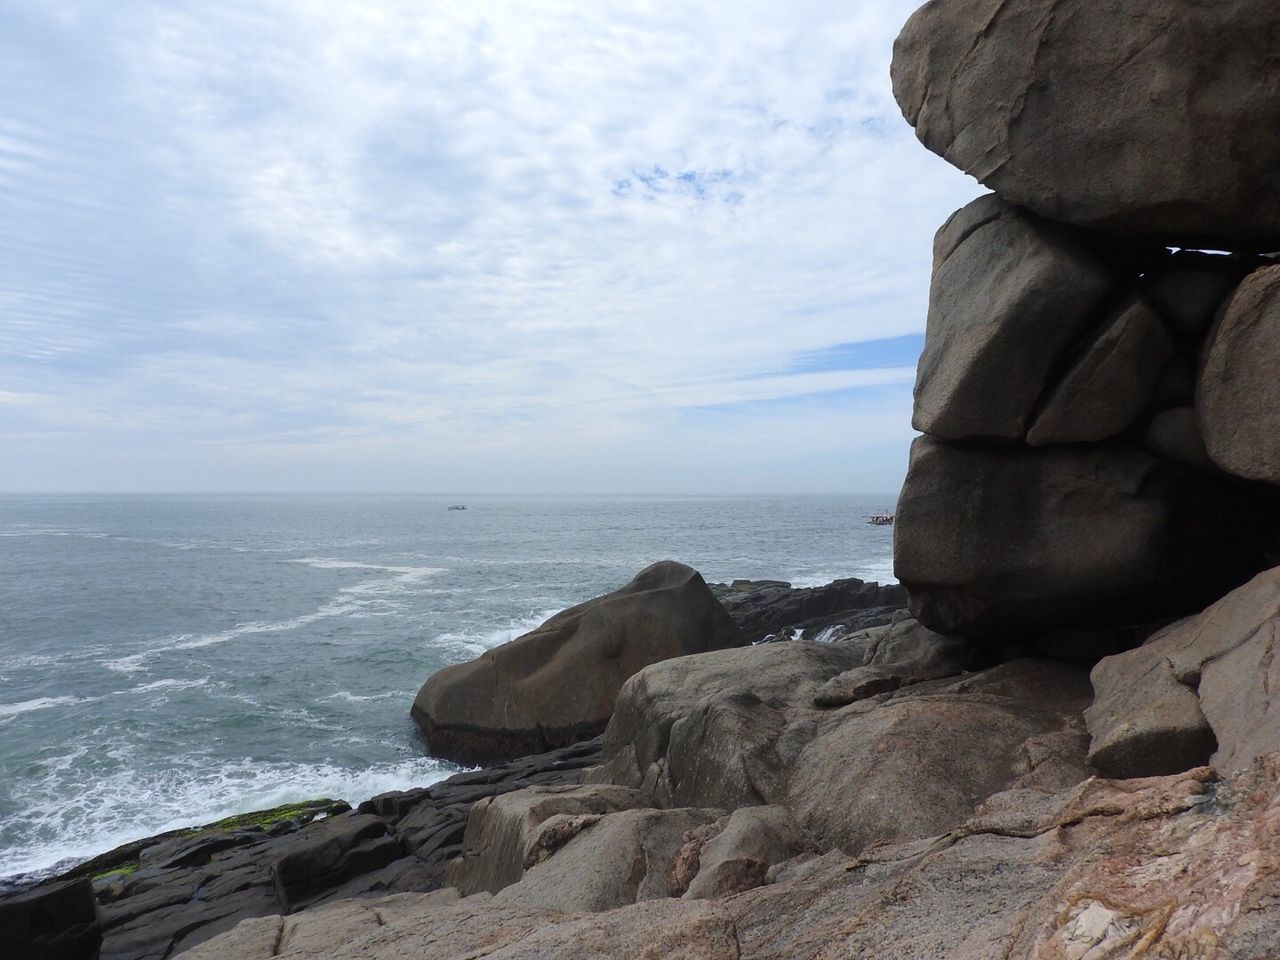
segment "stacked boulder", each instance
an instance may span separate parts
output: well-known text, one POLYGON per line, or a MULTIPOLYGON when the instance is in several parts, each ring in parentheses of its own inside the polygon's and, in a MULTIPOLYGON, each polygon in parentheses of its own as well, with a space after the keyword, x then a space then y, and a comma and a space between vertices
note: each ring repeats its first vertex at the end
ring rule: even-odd
POLYGON ((1263 0, 1231 0, 1188 7, 1123 0, 931 0, 912 17, 894 47, 894 94, 924 144, 995 190, 958 211, 937 233, 925 349, 919 365, 913 424, 924 436, 916 440, 898 511, 894 562, 917 619, 939 633, 1014 639, 1076 625, 1157 623, 1197 611, 1274 563, 1280 478, 1280 391, 1273 373, 1280 358, 1280 261, 1265 252, 1280 248, 1280 142, 1271 120, 1280 108, 1280 18, 1263 0))

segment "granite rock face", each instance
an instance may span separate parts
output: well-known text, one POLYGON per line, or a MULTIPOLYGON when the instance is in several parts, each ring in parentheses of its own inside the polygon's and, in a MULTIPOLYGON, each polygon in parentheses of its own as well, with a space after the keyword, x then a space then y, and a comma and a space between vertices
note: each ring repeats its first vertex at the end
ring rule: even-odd
POLYGON ((1208 456, 1219 466, 1234 475, 1280 485, 1280 390, 1275 372, 1280 361, 1280 266, 1269 266, 1250 274, 1232 297, 1224 313, 1209 336, 1198 384, 1197 406, 1208 456))
POLYGON ((1227 772, 1242 770, 1263 754, 1280 751, 1280 661, 1277 657, 1277 635, 1280 630, 1280 567, 1261 574, 1199 614, 1160 631, 1135 650, 1104 659, 1093 669, 1092 680, 1097 698, 1085 714, 1092 739, 1089 761, 1111 775, 1128 777, 1178 772, 1207 762, 1227 772))
POLYGON ((469 662, 450 666, 429 677, 414 702, 412 712, 433 755, 465 763, 493 762, 567 745, 600 734, 609 720, 617 692, 626 679, 650 663, 694 653, 742 645, 746 640, 696 570, 667 560, 647 568, 622 589, 561 612, 536 629, 469 662))
POLYGON ((1271 119, 1280 111, 1280 73, 1275 66, 1280 44, 1280 11, 1268 0, 1220 0, 1211 4, 1131 0, 929 0, 911 17, 895 44, 892 73, 895 96, 922 143, 1012 202, 1067 223, 1151 236, 1182 246, 1232 247, 1239 242, 1273 250, 1280 245, 1280 195, 1274 180, 1280 149, 1271 119))
POLYGON ((771 870, 768 884, 723 899, 652 900, 596 914, 567 913, 476 897, 450 902, 428 894, 335 905, 293 918, 264 918, 254 938, 238 929, 187 954, 186 960, 452 960, 463 955, 501 960, 601 960, 676 957, 692 960, 818 960, 865 956, 893 960, 990 960, 995 956, 1059 960, 1134 957, 1270 959, 1280 935, 1280 853, 1273 840, 1280 827, 1280 757, 1272 753, 1226 781, 1205 768, 1168 778, 1114 782, 1094 779, 1061 792, 1018 791, 997 795, 952 831, 920 842, 883 846, 855 859, 839 853, 797 858, 771 870))
MULTIPOLYGON (((1084 762, 1087 740, 1080 714, 1091 696, 1085 667, 1023 660, 965 675, 957 657, 954 677, 905 684, 833 710, 814 706, 830 681, 882 655, 899 664, 902 672, 930 673, 927 660, 903 661, 883 643, 888 627, 846 641, 820 645, 798 642, 707 654, 650 666, 626 684, 605 738, 604 764, 586 775, 591 782, 620 784, 642 791, 658 806, 737 809, 749 805, 783 806, 818 847, 855 853, 874 843, 918 838, 947 830, 964 820, 982 800, 1015 784, 1062 787, 1088 777, 1084 762)), ((940 648, 951 642, 937 636, 940 648)))
POLYGON ((919 431, 947 439, 986 438, 1017 440, 1025 436, 1054 368, 1071 345, 1092 325, 1097 323, 1116 283, 1110 271, 1071 232, 987 195, 956 213, 937 234, 925 348, 918 367, 913 425, 919 431))
POLYGON ((1032 446, 1103 441, 1120 435, 1136 423, 1149 406, 1157 381, 1174 355, 1174 347, 1168 330, 1148 304, 1140 299, 1132 299, 1122 305, 1071 366, 1044 403, 1026 437, 1032 446))
POLYGON ((945 634, 1006 636, 1095 621, 1136 622, 1192 612, 1243 580, 1261 563, 1252 537, 1248 494, 1177 464, 1161 461, 1135 448, 1117 445, 1054 446, 1039 449, 951 444, 925 437, 915 441, 895 527, 895 563, 898 576, 909 591, 911 613, 928 627, 945 634))

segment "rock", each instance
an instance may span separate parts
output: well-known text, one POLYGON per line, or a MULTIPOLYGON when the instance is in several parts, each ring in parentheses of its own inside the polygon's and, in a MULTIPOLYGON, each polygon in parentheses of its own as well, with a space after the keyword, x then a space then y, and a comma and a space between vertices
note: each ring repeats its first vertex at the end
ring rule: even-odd
POLYGON ((1080 716, 1091 695, 1086 667, 1023 661, 956 678, 916 683, 837 710, 816 709, 812 703, 828 680, 892 649, 883 637, 863 636, 855 642, 816 645, 800 642, 713 653, 652 665, 625 684, 605 739, 605 762, 587 775, 592 782, 612 782, 642 790, 659 806, 736 809, 762 805, 783 805, 820 847, 856 850, 875 842, 931 835, 960 823, 985 797, 1015 784, 1049 783, 1054 790, 1089 776, 1083 762, 1088 742, 1080 716))
POLYGON ((862 663, 863 649, 848 644, 818 644, 801 641, 728 650, 654 664, 629 680, 619 695, 617 709, 605 735, 604 763, 586 775, 588 782, 618 784, 642 790, 659 806, 735 808, 776 802, 781 796, 776 773, 786 766, 776 751, 789 723, 788 710, 799 703, 807 707, 822 684, 831 677, 862 663))
POLYGON ((386 825, 379 817, 352 813, 328 819, 304 833, 289 838, 272 867, 272 876, 281 907, 289 913, 312 901, 322 894, 365 873, 380 869, 405 854, 396 837, 390 834, 386 825))
POLYGON ((913 444, 909 471, 899 502, 895 532, 895 570, 910 594, 910 613, 927 626, 944 634, 1011 637, 1089 622, 1143 622, 1185 615, 1244 580, 1264 564, 1258 537, 1273 523, 1255 495, 1202 473, 1119 444, 1028 449, 951 444, 920 437, 913 444))
POLYGON ((875 843, 908 841, 943 833, 964 822, 986 798, 1021 783, 1058 791, 1090 776, 1084 762, 1088 741, 1079 715, 1090 699, 1087 671, 1082 667, 1033 661, 1016 661, 958 679, 939 680, 906 687, 875 701, 864 701, 823 717, 814 736, 789 766, 785 804, 800 825, 822 845, 856 853, 875 843))
POLYGON ((1280 265, 1257 270, 1243 281, 1207 339, 1197 394, 1197 408, 1208 454, 1220 468, 1241 477, 1280 485, 1280 397, 1277 393, 1275 371, 1280 359, 1280 265))
POLYGON ((1090 761, 1113 776, 1131 777, 1177 772, 1207 763, 1227 772, 1242 770, 1263 754, 1280 751, 1280 694, 1280 663, 1276 663, 1276 635, 1280 625, 1280 568, 1266 571, 1199 614, 1165 628, 1137 649, 1100 661, 1091 674, 1096 699, 1085 715, 1091 736, 1090 761))
POLYGON ((1073 343, 1098 322, 1116 283, 1108 270, 1071 232, 988 196, 977 199, 952 217, 936 235, 925 348, 918 366, 913 424, 916 430, 946 439, 988 438, 1022 440, 1054 370, 1073 343))
POLYGON ((448 667, 428 679, 411 709, 433 754, 463 763, 489 762, 543 751, 595 736, 606 726, 619 688, 626 679, 649 663, 693 653, 741 645, 745 639, 695 570, 667 560, 647 568, 620 590, 561 612, 532 632, 488 652, 473 661, 448 667))
POLYGON ((1246 275, 1261 264, 1251 258, 1227 257, 1183 250, 1173 255, 1146 279, 1145 294, 1157 311, 1187 343, 1199 343, 1210 328, 1219 309, 1246 275))
POLYGON ((823 708, 844 706, 883 693, 892 692, 900 687, 924 679, 913 677, 907 672, 884 666, 861 666, 842 673, 824 683, 813 698, 814 705, 823 708))
POLYGON ((60 883, 41 885, 0 900, 0 955, 8 960, 96 960, 102 939, 91 882, 87 878, 60 883))
POLYGON ((1189 406, 1180 406, 1165 410, 1156 415, 1147 426, 1142 442, 1146 449, 1160 456, 1202 468, 1213 466, 1206 449, 1197 414, 1194 408, 1189 406))
POLYGON ((895 43, 892 72, 894 94, 922 143, 1012 202, 1068 223, 1156 237, 1181 246, 1235 248, 1245 244, 1273 250, 1280 235, 1280 196, 1272 185, 1280 148, 1270 122, 1280 109, 1280 78, 1273 68, 1278 13, 1269 0, 1222 0, 1213 4, 1139 3, 1128 0, 1028 0, 1014 5, 998 0, 930 0, 913 15, 895 43))
POLYGON ((521 879, 531 848, 538 842, 541 824, 553 817, 590 815, 597 818, 606 814, 650 805, 645 796, 636 790, 610 785, 533 787, 479 801, 471 807, 461 857, 449 867, 448 879, 464 896, 479 892, 495 893, 521 879))
POLYGON ((506 887, 495 896, 495 903, 517 903, 570 912, 598 912, 645 900, 666 898, 678 895, 673 882, 673 870, 687 833, 723 817, 722 810, 676 809, 632 809, 595 818, 546 859, 528 869, 518 883, 506 887))
MULTIPOLYGON (((837 853, 775 866, 766 885, 718 900, 652 900, 593 915, 566 914, 476 898, 450 903, 369 904, 384 916, 378 929, 336 935, 319 946, 283 949, 278 960, 453 960, 462 954, 504 960, 628 960, 670 957, 697 960, 814 960, 838 957, 875 957, 879 960, 989 960, 994 956, 1060 960, 1123 957, 1270 958, 1280 937, 1280 854, 1273 840, 1280 825, 1280 758, 1273 753, 1233 778, 1219 783, 1209 769, 1163 779, 1117 782, 1092 779, 1061 793, 1022 792, 998 796, 964 824, 940 837, 878 848, 856 859, 837 853)), ((186 960, 268 960, 269 954, 248 955, 213 940, 186 960)), ((298 923, 322 919, 308 913, 298 923)))
MULTIPOLYGON (((119 870, 94 881, 102 939, 101 960, 165 960, 251 918, 269 916, 282 910, 272 873, 272 864, 300 848, 333 848, 330 830, 346 831, 338 817, 348 806, 340 801, 320 800, 250 814, 198 828, 172 832, 130 843, 78 866, 63 876, 86 879, 111 870, 119 870)), ((392 851, 388 839, 395 842, 397 859, 378 867, 377 859, 362 861, 358 843, 355 857, 335 854, 340 869, 312 874, 313 890, 293 889, 309 914, 317 905, 342 898, 379 896, 406 891, 434 891, 443 884, 445 864, 459 854, 470 807, 478 800, 535 785, 577 784, 584 768, 598 763, 601 743, 598 739, 481 771, 465 772, 429 787, 383 794, 359 805, 357 825, 381 820, 386 838, 369 828, 377 849, 392 851)), ((9 897, 0 897, 1 915, 9 897)))
POLYGON ((727 896, 743 892, 765 883, 769 869, 810 850, 809 841, 784 806, 763 806, 740 809, 704 828, 690 832, 679 855, 674 884, 685 900, 727 896))
POLYGON ((811 638, 823 630, 835 626, 866 628, 887 622, 893 611, 906 606, 906 591, 897 584, 883 585, 850 578, 811 588, 795 588, 783 581, 734 581, 732 585, 714 584, 710 586, 749 642, 755 643, 788 630, 799 631, 811 638))
POLYGON ((1034 446, 1050 444, 1094 442, 1108 439, 1127 431, 1146 410, 1158 378, 1174 354, 1172 339, 1161 321, 1144 301, 1134 298, 1121 306, 1054 388, 1027 435, 1027 442, 1034 446))

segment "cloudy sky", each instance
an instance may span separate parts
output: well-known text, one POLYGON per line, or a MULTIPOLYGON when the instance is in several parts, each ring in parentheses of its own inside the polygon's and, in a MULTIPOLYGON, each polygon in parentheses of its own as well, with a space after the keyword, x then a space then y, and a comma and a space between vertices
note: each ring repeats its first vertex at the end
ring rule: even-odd
POLYGON ((887 77, 892 40, 917 0, 700 0, 365 0, 0 0, 0 490, 37 491, 887 492, 896 489, 905 467, 912 375, 922 341, 932 231, 979 188, 919 145, 893 102, 887 77))

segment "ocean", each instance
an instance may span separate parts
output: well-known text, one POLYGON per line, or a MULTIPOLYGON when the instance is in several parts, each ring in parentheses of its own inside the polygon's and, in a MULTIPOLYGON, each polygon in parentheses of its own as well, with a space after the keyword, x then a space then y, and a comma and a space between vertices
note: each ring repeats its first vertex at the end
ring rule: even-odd
POLYGON ((324 796, 357 802, 380 792, 428 784, 459 769, 428 757, 407 712, 418 688, 431 673, 516 637, 567 606, 617 588, 653 561, 671 557, 696 567, 707 580, 783 579, 804 587, 843 577, 890 581, 892 528, 867 525, 867 515, 893 510, 893 496, 730 497, 468 497, 465 510, 447 509, 457 498, 429 496, 0 496, 0 876, 43 872, 145 836, 278 804, 324 796))

